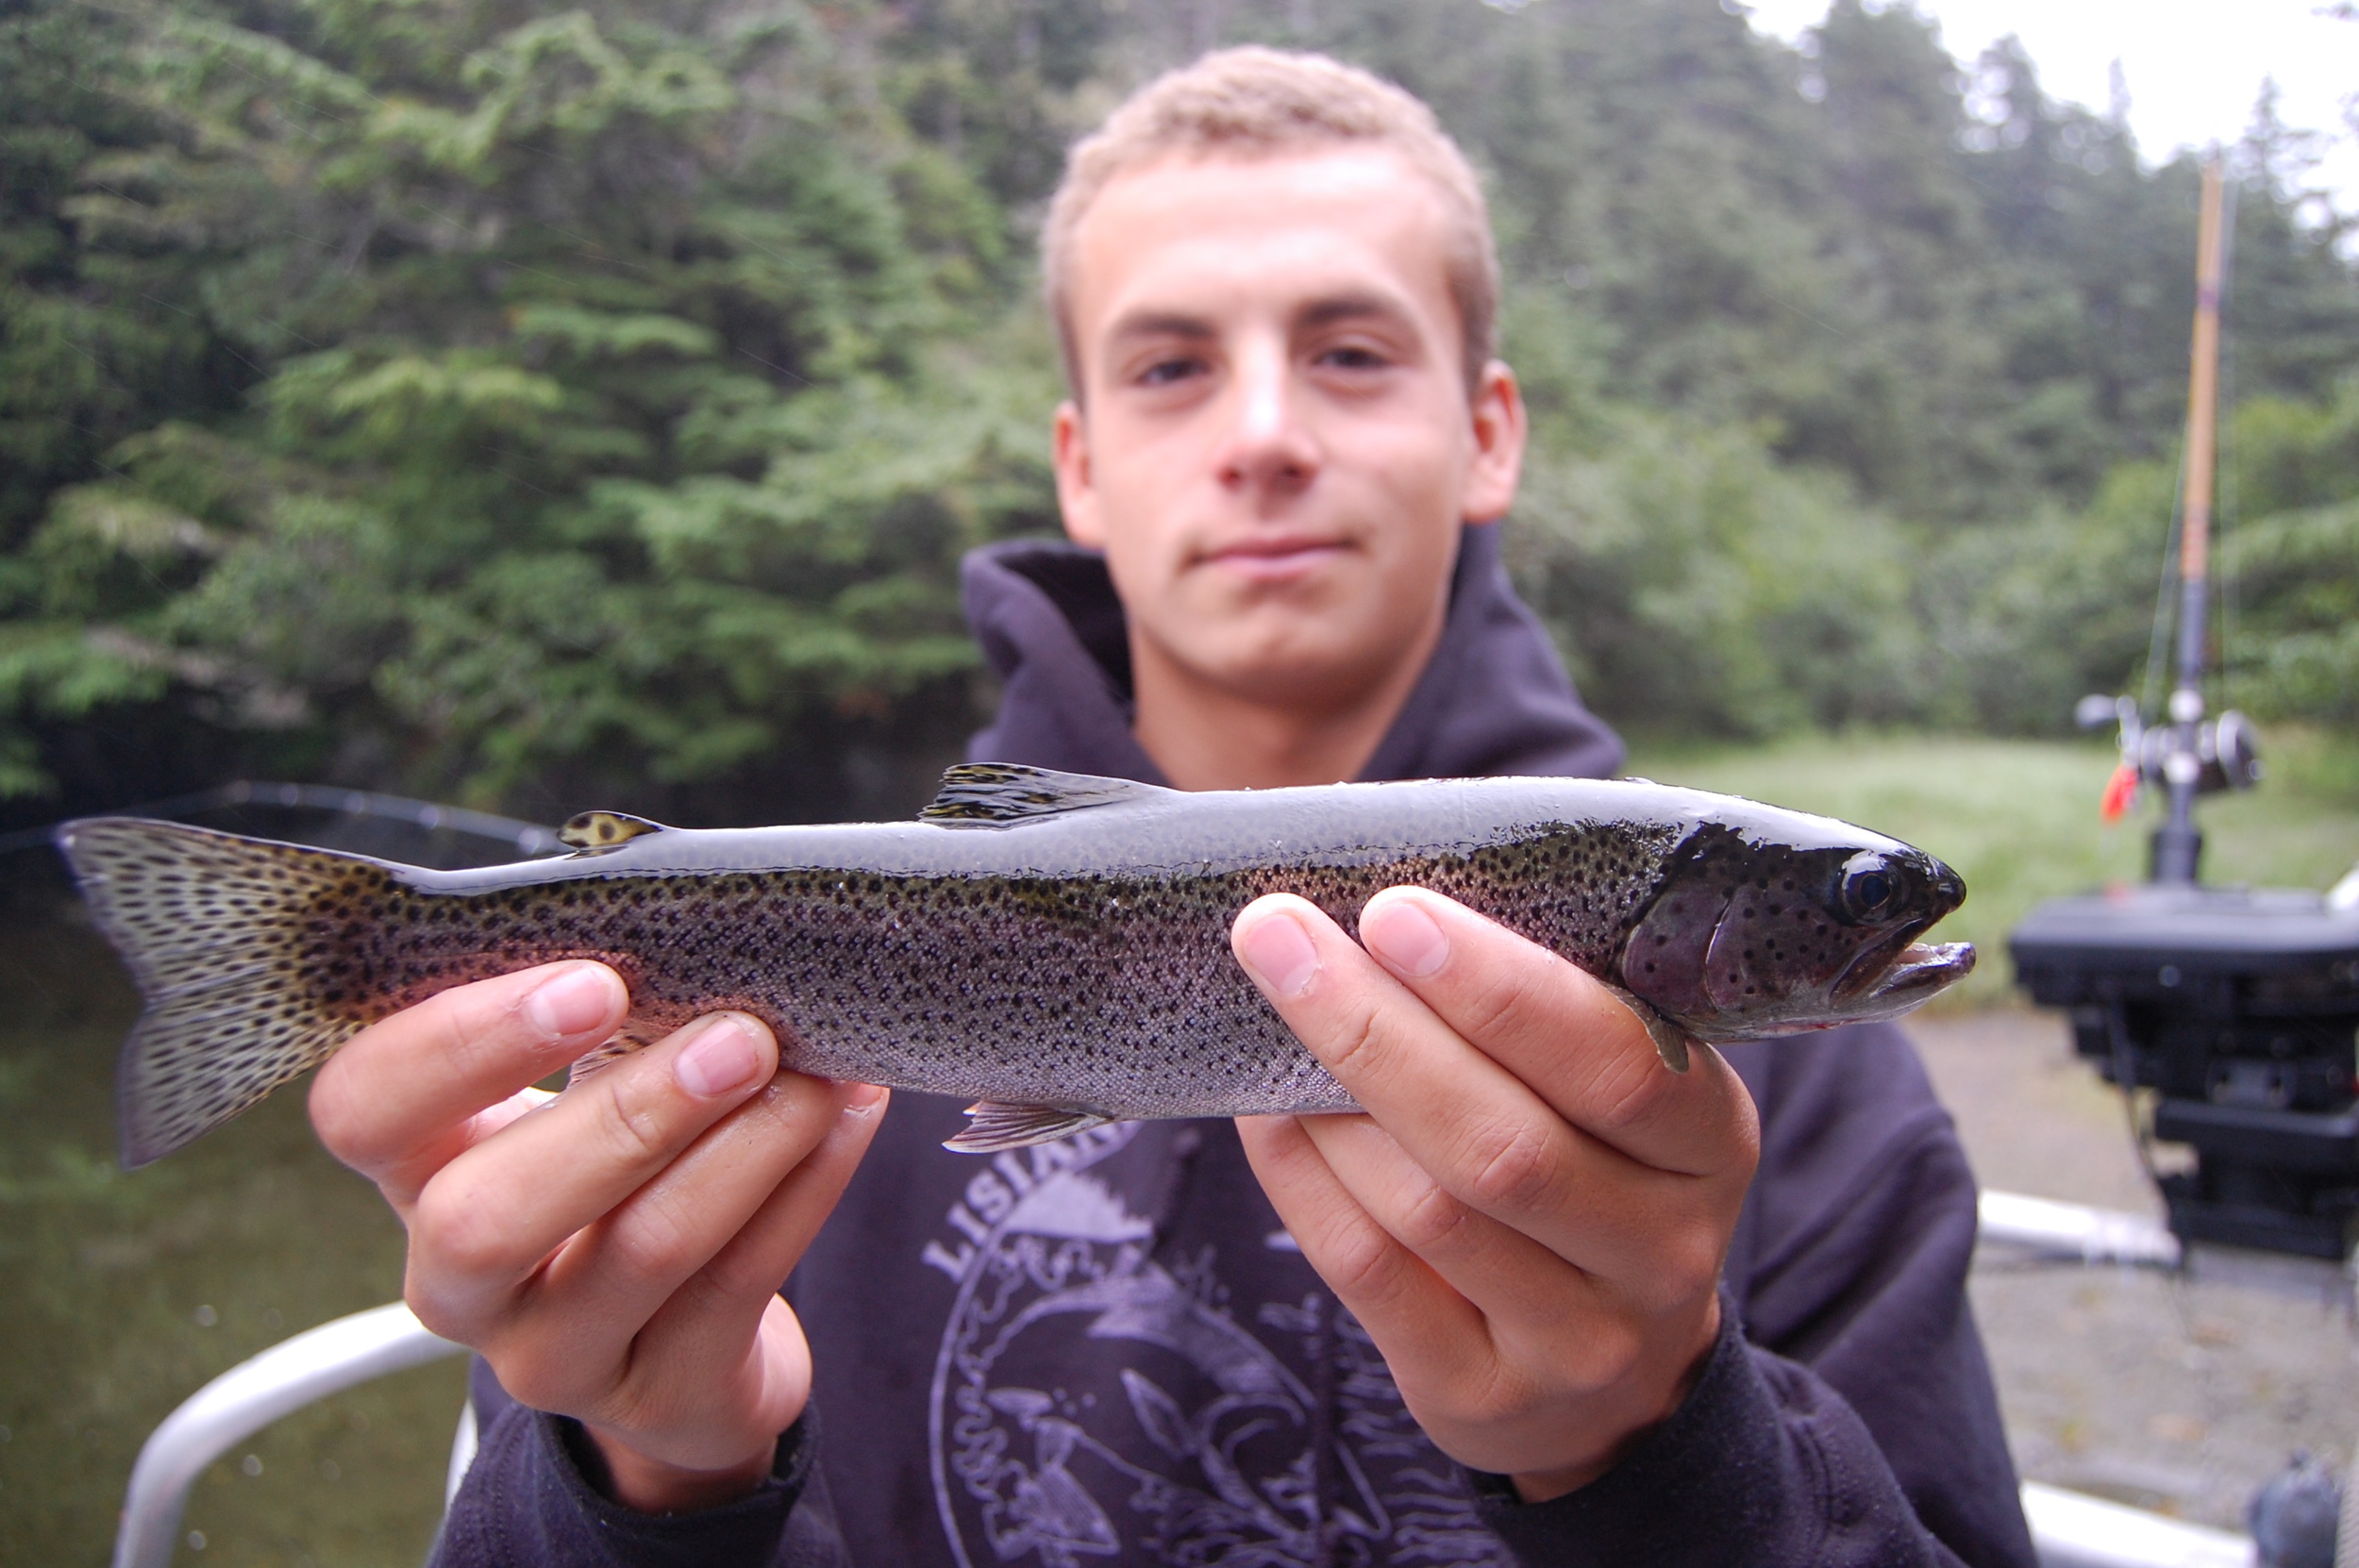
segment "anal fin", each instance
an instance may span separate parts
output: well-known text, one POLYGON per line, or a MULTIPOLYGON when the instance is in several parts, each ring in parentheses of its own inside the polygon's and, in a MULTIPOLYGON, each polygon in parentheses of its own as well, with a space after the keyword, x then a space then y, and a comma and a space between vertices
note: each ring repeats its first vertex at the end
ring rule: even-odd
POLYGON ((1701 1043, 1686 1029, 1646 1001, 1626 990, 1609 984, 1605 987, 1634 1014, 1645 1027, 1664 1064, 1674 1073, 1684 1074, 1690 1069, 1691 1048, 1701 1043))
POLYGON ((969 1124, 965 1129, 945 1143, 944 1147, 957 1153, 989 1154, 1055 1140, 1113 1122, 1117 1118, 1094 1110, 1077 1108, 1007 1104, 985 1101, 968 1107, 969 1124))

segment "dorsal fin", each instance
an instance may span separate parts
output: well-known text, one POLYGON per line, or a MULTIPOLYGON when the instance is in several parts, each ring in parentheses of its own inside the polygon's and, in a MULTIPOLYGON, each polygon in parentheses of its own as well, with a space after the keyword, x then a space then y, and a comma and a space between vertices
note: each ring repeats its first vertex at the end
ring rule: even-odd
POLYGON ((560 841, 580 854, 596 854, 611 850, 639 836, 666 830, 662 825, 625 813, 606 810, 592 810, 577 814, 566 822, 558 833, 560 841))
POLYGON ((1152 786, 1117 778, 1062 773, 1016 764, 962 762, 945 770, 936 797, 919 814, 920 820, 945 826, 1007 826, 1168 792, 1152 786))

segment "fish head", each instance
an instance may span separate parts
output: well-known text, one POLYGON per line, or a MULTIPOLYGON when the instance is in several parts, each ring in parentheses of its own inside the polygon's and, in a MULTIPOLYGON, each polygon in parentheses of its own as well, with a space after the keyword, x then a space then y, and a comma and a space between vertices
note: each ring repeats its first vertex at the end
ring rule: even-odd
POLYGON ((1823 819, 1808 818, 1809 829, 1784 835, 1754 825, 1702 824, 1672 853, 1658 893, 1624 941, 1619 964, 1622 985, 1704 1041, 1727 1043, 1893 1017, 1909 1010, 1970 972, 1976 956, 1969 942, 1926 944, 1916 939, 1965 901, 1965 885, 1954 870, 1919 849, 1853 828, 1828 835, 1823 819))

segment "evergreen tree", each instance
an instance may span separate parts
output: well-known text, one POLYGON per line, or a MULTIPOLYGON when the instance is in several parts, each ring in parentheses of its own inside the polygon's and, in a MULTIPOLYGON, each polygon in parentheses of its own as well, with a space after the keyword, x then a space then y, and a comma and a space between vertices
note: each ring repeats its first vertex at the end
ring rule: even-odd
POLYGON ((2221 637, 2229 697, 2266 716, 2286 716, 2351 727, 2359 725, 2359 376, 2347 378, 2333 400, 2316 405, 2263 398, 2241 409, 2229 433, 2230 480, 2240 517, 2222 541, 2221 566, 2227 592, 2221 637))
MULTIPOLYGON (((44 783, 43 745, 70 744, 93 711, 155 696, 164 684, 159 673, 86 647, 79 604, 53 602, 49 574, 25 549, 55 492, 102 475, 118 442, 170 417, 205 417, 233 407, 254 373, 205 325, 198 272, 167 247, 142 244, 109 254, 79 243, 75 211, 87 192, 82 171, 99 158, 135 158, 159 141, 158 118, 107 90, 129 50, 128 34, 112 14, 65 0, 0 6, 0 799, 44 783)), ((172 525, 150 514, 125 512, 103 521, 134 540, 172 525)))
POLYGON ((1001 242, 995 210, 955 164, 903 130, 872 81, 875 13, 634 3, 542 16, 526 8, 350 6, 296 0, 215 12, 176 5, 138 12, 115 100, 167 127, 158 143, 85 162, 76 213, 87 256, 168 251, 202 278, 204 325, 262 375, 239 418, 168 422, 115 446, 110 475, 59 492, 22 558, 45 614, 18 622, 18 711, 135 671, 222 726, 279 734, 288 765, 484 802, 627 797, 777 760, 801 727, 880 723, 931 691, 961 718, 972 652, 957 622, 951 568, 960 546, 994 523, 995 470, 1037 463, 1037 436, 1007 440, 990 401, 949 409, 925 392, 927 345, 959 325, 1001 242))
MULTIPOLYGON (((0 0, 0 798, 48 789, 85 806, 164 793, 242 770, 392 785, 552 816, 594 800, 696 821, 900 809, 974 712, 974 659, 955 614, 954 558, 978 539, 1055 527, 1044 442, 1056 370, 1030 292, 1032 234, 1068 139, 1149 74, 1227 41, 1326 49, 1396 78, 1431 102, 1488 179, 1509 278, 1502 333, 1535 412, 1530 484, 1508 538, 1522 579, 1605 712, 1641 724, 1732 734, 1857 722, 2055 727, 2073 695, 2134 675, 2169 514, 2186 379, 2197 166, 2144 167, 2121 118, 2052 103, 2014 40, 1961 69, 1915 10, 1840 0, 1799 49, 1761 37, 1718 0, 1201 0, 1158 8, 1092 0, 652 0, 544 8, 445 0, 0 0)), ((2346 491, 2285 478, 2334 468, 2359 351, 2359 289, 2295 136, 2265 100, 2239 149, 2228 390, 2264 411, 2231 423, 2232 682, 2256 707, 2339 719, 2346 491)))

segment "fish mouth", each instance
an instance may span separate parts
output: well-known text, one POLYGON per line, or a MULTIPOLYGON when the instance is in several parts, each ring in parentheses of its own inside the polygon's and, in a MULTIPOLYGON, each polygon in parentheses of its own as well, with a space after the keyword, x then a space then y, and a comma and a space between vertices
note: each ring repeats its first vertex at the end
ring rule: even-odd
POLYGON ((1976 965, 1977 954, 1972 943, 1964 942, 1934 943, 1911 942, 1902 946, 1874 981, 1856 993, 1856 1000, 1884 1015, 1910 1009, 1968 975, 1976 965))
POLYGON ((1970 942, 1930 943, 1911 941, 1915 931, 1904 929, 1859 954, 1835 983, 1820 993, 1820 1003, 1799 1016, 1773 1017, 1729 1033, 1715 1033, 1687 1026, 1700 1037, 1714 1042, 1760 1039, 1892 1019, 1907 1013, 1973 971, 1978 954, 1970 942))

